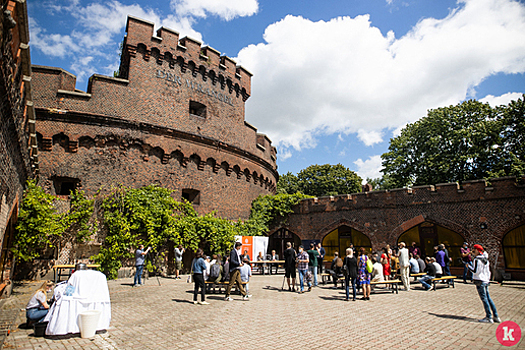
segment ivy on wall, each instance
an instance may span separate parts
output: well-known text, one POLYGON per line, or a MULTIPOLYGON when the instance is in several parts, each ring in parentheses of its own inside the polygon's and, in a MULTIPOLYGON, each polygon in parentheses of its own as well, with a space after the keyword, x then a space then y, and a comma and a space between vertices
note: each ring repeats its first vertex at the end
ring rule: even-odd
POLYGON ((147 267, 151 270, 164 262, 169 246, 181 244, 192 250, 203 248, 207 254, 226 254, 233 245, 235 235, 265 235, 271 226, 285 223, 287 215, 293 211, 292 207, 302 199, 309 197, 300 193, 259 196, 253 203, 250 218, 245 221, 233 221, 218 217, 215 212, 199 215, 188 201, 180 202, 174 199, 174 191, 153 185, 136 189, 119 186, 111 189, 110 193, 97 201, 101 214, 97 219, 94 199, 87 199, 82 191, 75 191, 70 196, 70 209, 65 213, 58 213, 53 204, 57 198, 46 193, 33 180, 27 184, 19 219, 18 231, 14 252, 17 257, 26 261, 39 256, 39 251, 46 248, 53 247, 66 240, 73 239, 78 243, 86 243, 99 229, 105 238, 100 251, 92 259, 101 265, 101 270, 110 278, 115 278, 124 261, 133 258, 134 249, 140 244, 151 247, 152 258, 147 267))

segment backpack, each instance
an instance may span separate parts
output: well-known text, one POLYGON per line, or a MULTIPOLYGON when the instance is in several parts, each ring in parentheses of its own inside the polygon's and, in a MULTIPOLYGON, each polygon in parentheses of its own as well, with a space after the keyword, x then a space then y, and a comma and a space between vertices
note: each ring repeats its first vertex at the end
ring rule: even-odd
POLYGON ((214 280, 218 278, 220 274, 221 267, 220 264, 216 263, 210 267, 210 274, 209 278, 210 280, 214 280))
POLYGON ((366 264, 366 270, 369 274, 370 273, 373 271, 373 265, 370 259, 368 258, 367 257, 366 264))

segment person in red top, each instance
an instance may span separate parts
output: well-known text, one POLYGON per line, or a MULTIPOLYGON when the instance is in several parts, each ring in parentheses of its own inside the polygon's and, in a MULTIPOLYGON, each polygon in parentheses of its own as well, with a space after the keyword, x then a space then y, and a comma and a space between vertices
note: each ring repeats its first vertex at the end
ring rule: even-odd
POLYGON ((389 281, 391 273, 390 264, 390 253, 389 255, 388 250, 385 246, 385 248, 382 248, 383 252, 381 256, 381 263, 383 266, 383 272, 385 280, 389 281))

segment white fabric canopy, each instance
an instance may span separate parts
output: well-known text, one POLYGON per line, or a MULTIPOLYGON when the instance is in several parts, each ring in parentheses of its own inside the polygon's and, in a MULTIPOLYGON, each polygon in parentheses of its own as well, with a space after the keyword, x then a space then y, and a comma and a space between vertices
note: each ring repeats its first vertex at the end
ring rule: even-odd
POLYGON ((103 330, 108 328, 111 320, 111 304, 106 277, 102 272, 91 270, 81 270, 75 272, 70 278, 65 286, 57 286, 58 290, 54 292, 56 301, 51 307, 44 321, 49 322, 46 331, 46 335, 64 335, 70 333, 79 333, 79 314, 84 311, 91 310, 99 310, 101 313, 98 323, 97 330, 103 330))

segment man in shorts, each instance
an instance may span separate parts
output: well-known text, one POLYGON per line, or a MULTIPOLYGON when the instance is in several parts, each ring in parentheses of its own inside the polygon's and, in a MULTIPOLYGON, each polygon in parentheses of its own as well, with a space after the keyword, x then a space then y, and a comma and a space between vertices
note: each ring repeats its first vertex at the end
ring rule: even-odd
POLYGON ((296 269, 296 253, 292 246, 290 242, 287 242, 286 245, 287 249, 284 251, 285 269, 285 275, 289 289, 289 291, 295 292, 296 269), (292 285, 290 285, 290 278, 292 278, 292 285))

